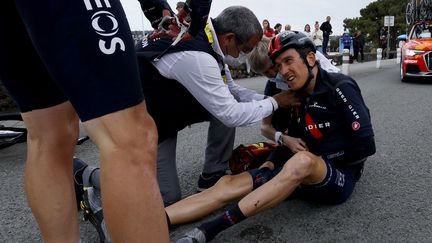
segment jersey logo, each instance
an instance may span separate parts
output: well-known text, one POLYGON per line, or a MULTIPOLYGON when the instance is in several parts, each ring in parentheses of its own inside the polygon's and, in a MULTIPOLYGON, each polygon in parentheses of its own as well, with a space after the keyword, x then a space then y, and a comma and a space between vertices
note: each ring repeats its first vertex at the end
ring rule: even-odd
POLYGON ((345 175, 341 173, 341 172, 337 170, 336 172, 337 172, 336 178, 335 182, 337 186, 342 187, 344 186, 345 182, 345 175))
POLYGON ((142 39, 141 44, 141 48, 144 48, 148 46, 149 44, 148 40, 148 36, 146 36, 142 39))
POLYGON ((313 104, 308 106, 310 108, 316 108, 325 110, 328 109, 324 106, 319 105, 318 102, 314 102, 313 104))
POLYGON ((360 123, 356 121, 352 123, 352 128, 355 132, 356 131, 360 129, 360 123))
POLYGON ((109 0, 104 0, 103 3, 99 0, 95 0, 94 6, 90 1, 92 0, 83 0, 87 10, 88 11, 98 11, 92 14, 91 20, 91 24, 93 29, 100 37, 98 45, 101 52, 108 55, 114 54, 118 49, 125 51, 125 45, 122 39, 116 36, 119 30, 119 24, 116 19, 115 15, 108 11, 111 7, 109 0), (106 9, 106 10, 98 10, 100 9, 106 9), (106 24, 102 24, 103 21, 106 24))
POLYGON ((305 119, 306 125, 306 129, 309 130, 309 131, 314 138, 318 140, 323 138, 323 136, 318 127, 312 119, 308 112, 307 114, 306 112, 305 119))

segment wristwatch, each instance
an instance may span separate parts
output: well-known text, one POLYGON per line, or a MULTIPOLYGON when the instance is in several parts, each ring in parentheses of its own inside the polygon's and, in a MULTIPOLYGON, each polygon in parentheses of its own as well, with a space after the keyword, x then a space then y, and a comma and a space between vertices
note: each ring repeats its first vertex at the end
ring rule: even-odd
POLYGON ((277 143, 281 146, 285 145, 284 144, 283 138, 283 134, 281 134, 281 137, 280 135, 279 139, 277 143))
POLYGON ((283 140, 283 136, 282 132, 278 131, 276 131, 275 134, 275 140, 274 140, 278 145, 282 146, 284 145, 283 140))

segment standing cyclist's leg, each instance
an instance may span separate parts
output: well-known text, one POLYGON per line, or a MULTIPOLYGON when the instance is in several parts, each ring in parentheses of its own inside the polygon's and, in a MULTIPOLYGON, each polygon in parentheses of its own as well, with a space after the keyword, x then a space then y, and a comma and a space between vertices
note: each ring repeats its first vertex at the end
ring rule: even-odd
POLYGON ((168 234, 164 211, 159 189, 156 178, 156 146, 157 137, 154 123, 150 116, 146 113, 145 104, 141 104, 88 121, 84 123, 92 139, 97 145, 101 153, 101 170, 102 199, 104 210, 104 215, 113 240, 120 242, 133 242, 145 240, 147 242, 168 242, 168 234))
POLYGON ((28 130, 28 155, 25 172, 25 186, 28 202, 37 221, 45 242, 77 242, 79 238, 79 232, 77 222, 77 215, 74 190, 71 186, 72 176, 72 165, 71 161, 74 151, 75 144, 78 137, 78 118, 70 103, 66 102, 56 106, 44 109, 40 109, 29 112, 23 113, 22 116, 28 130))
POLYGON ((71 186, 72 156, 78 132, 78 120, 74 110, 62 93, 56 86, 39 57, 28 35, 16 8, 15 1, 0 1, 0 30, 2 34, 0 41, 0 78, 20 108, 28 133, 27 143, 28 147, 25 174, 25 187, 28 202, 39 226, 44 242, 79 242, 79 233, 76 208, 73 190, 71 186))

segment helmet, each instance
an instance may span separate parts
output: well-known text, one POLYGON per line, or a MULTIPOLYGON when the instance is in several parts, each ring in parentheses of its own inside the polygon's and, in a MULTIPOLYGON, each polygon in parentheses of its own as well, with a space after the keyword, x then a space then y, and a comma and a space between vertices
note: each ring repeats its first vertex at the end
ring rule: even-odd
POLYGON ((303 48, 310 48, 312 52, 316 52, 316 48, 314 44, 310 38, 303 33, 295 31, 293 32, 286 31, 279 34, 273 38, 270 44, 269 51, 269 55, 273 63, 275 60, 281 53, 290 48, 298 49, 303 48))

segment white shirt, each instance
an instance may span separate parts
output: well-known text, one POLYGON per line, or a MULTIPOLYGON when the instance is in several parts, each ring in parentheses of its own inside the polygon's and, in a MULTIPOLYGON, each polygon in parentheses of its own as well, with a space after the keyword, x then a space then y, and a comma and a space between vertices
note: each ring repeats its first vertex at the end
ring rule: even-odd
POLYGON ((311 35, 311 39, 312 39, 316 47, 317 46, 322 46, 323 40, 323 33, 320 29, 316 30, 314 28, 314 30, 311 35))
MULTIPOLYGON (((272 97, 264 99, 265 96, 235 84, 232 78, 227 65, 223 67, 209 54, 201 51, 183 51, 164 55, 159 61, 152 63, 164 77, 176 80, 182 84, 198 101, 205 109, 227 126, 232 127, 243 126, 252 124, 272 114, 272 112, 278 108, 277 103, 272 97), (225 84, 221 75, 221 68, 225 68, 227 79, 227 84, 225 84)), ((209 21, 211 32, 213 36, 212 48, 218 54, 224 57, 219 45, 216 34, 210 21, 209 21)))

